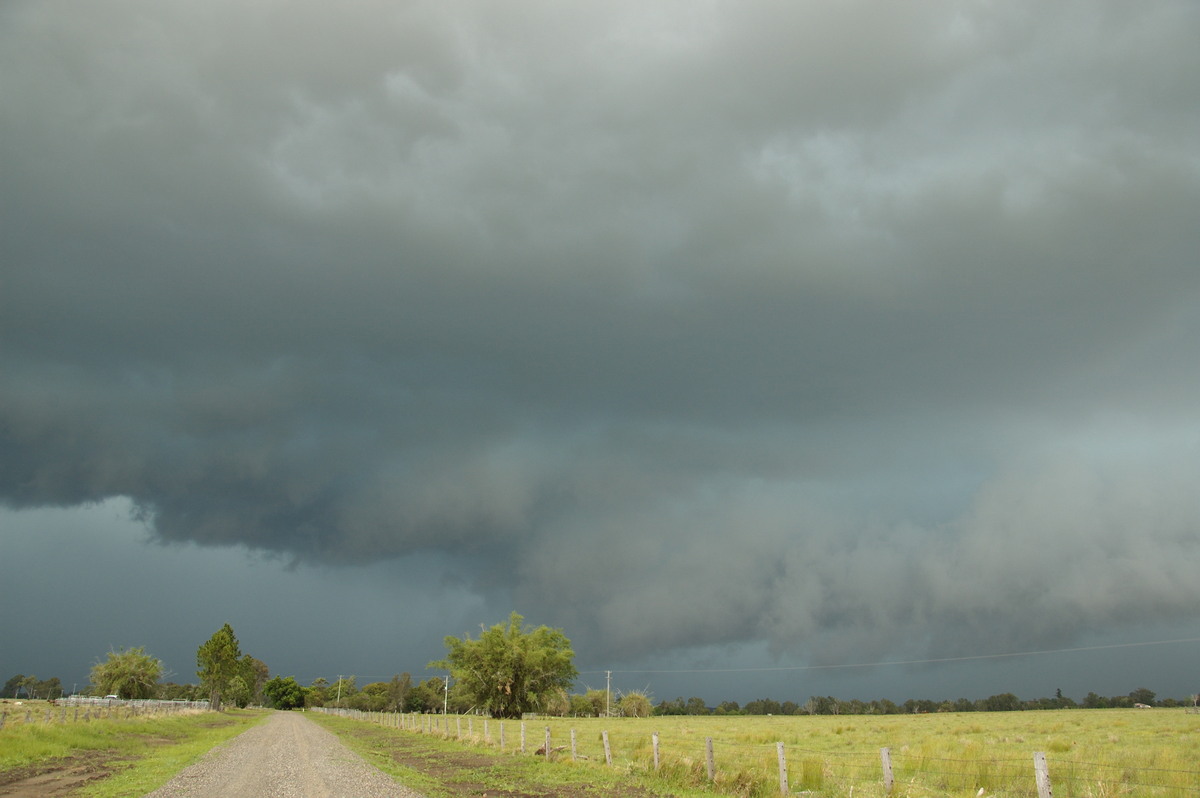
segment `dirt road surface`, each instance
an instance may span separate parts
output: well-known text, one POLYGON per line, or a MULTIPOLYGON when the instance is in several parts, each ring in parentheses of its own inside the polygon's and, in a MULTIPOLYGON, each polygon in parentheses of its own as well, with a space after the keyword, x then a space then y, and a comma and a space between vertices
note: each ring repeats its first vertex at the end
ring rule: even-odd
POLYGON ((147 798, 234 798, 241 796, 260 798, 422 798, 419 794, 399 785, 344 746, 336 737, 297 712, 275 712, 265 721, 213 750, 200 761, 184 770, 166 785, 150 794, 147 798))

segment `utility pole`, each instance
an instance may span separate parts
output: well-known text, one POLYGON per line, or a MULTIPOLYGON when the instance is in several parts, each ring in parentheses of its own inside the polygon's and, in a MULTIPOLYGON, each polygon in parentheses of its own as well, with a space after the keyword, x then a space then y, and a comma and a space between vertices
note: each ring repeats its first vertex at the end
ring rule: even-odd
POLYGON ((443 714, 444 715, 448 714, 448 693, 450 681, 450 676, 448 673, 445 679, 444 701, 443 714))
POLYGON ((605 716, 607 717, 611 716, 610 704, 611 690, 611 675, 612 671, 608 670, 606 673, 606 701, 605 716))
POLYGON ((340 707, 340 698, 342 683, 343 676, 339 674, 338 679, 338 689, 336 703, 337 706, 340 707))

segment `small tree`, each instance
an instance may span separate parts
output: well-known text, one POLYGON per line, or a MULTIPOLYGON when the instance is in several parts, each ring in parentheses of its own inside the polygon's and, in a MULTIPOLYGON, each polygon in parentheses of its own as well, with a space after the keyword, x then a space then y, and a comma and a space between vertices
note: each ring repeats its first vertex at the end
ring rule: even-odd
POLYGON ((604 690, 592 688, 587 690, 584 697, 589 706, 589 716, 596 717, 601 717, 605 716, 608 710, 609 694, 604 690))
POLYGON ((240 675, 232 677, 227 687, 225 698, 239 708, 244 708, 248 706, 251 700, 251 691, 244 678, 240 675))
POLYGON ((431 663, 428 667, 449 670, 460 691, 496 718, 519 718, 526 712, 541 708, 559 690, 569 689, 578 674, 573 662, 574 654, 569 641, 561 631, 542 626, 529 632, 522 631, 522 616, 513 611, 507 624, 497 624, 484 631, 479 639, 446 637, 447 659, 431 663))
POLYGON ((143 647, 135 647, 118 652, 110 651, 106 660, 95 664, 91 669, 90 678, 92 685, 104 694, 114 694, 126 699, 144 699, 154 697, 157 687, 157 683, 163 671, 162 662, 146 653, 143 647))
POLYGON ((652 698, 645 692, 636 690, 623 693, 617 705, 621 716, 643 718, 648 717, 652 714, 653 708, 652 698))
POLYGON ((198 676, 203 686, 209 691, 211 709, 220 712, 223 695, 228 689, 233 678, 240 675, 242 666, 239 643, 228 622, 197 650, 198 676))

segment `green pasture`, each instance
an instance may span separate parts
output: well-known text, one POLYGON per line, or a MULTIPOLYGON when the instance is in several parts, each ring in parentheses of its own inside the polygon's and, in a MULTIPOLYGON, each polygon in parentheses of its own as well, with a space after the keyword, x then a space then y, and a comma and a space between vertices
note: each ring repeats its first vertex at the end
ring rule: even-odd
MULTIPOLYGON (((1036 796, 1033 753, 1046 754, 1054 796, 1200 796, 1200 715, 1181 709, 1070 710, 866 716, 667 716, 642 719, 540 718, 503 722, 504 751, 519 754, 523 723, 526 756, 543 746, 548 727, 554 756, 560 761, 571 759, 571 731, 575 732, 577 767, 606 767, 602 735, 607 730, 613 768, 683 788, 712 788, 729 795, 779 795, 778 743, 783 742, 789 792, 835 796, 884 796, 881 749, 889 748, 894 778, 893 796, 1002 796, 1036 796), (707 738, 712 738, 716 785, 708 783, 707 738), (659 768, 654 767, 652 736, 659 735, 659 768)), ((500 721, 451 716, 437 721, 436 733, 477 745, 500 748, 500 721)), ((424 731, 431 718, 410 715, 403 721, 424 731)))

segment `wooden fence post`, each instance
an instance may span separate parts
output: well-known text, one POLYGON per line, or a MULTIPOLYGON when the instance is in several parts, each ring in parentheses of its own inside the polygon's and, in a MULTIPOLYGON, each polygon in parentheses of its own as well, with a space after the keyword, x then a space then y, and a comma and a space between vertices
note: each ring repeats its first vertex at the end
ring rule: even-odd
POLYGON ((551 753, 551 730, 549 726, 545 726, 545 758, 549 761, 551 753))
POLYGON ((1044 752, 1034 752, 1035 775, 1039 798, 1052 798, 1052 792, 1046 758, 1044 752))
POLYGON ((461 717, 456 715, 456 738, 461 740, 462 736, 461 729, 461 717))
POLYGON ((784 743, 781 741, 777 743, 777 750, 779 773, 779 782, 781 795, 789 795, 787 770, 784 743))
POLYGON ((892 792, 894 785, 894 778, 890 754, 890 748, 885 747, 880 750, 885 791, 888 795, 892 792))
POLYGON ((715 761, 713 743, 713 739, 709 736, 706 740, 706 759, 708 779, 711 782, 715 781, 715 761))
POLYGON ((577 761, 577 736, 576 731, 573 727, 570 731, 571 751, 572 761, 577 761))
POLYGON ((652 743, 654 767, 656 773, 660 767, 659 742, 659 733, 655 732, 652 735, 652 743))
POLYGON ((504 722, 500 720, 499 725, 499 744, 501 752, 503 752, 505 747, 504 728, 504 722))
POLYGON ((523 721, 520 725, 520 753, 524 754, 526 750, 526 726, 523 721))
POLYGON ((602 734, 603 744, 606 762, 608 766, 612 767, 612 759, 608 731, 603 729, 602 734))

